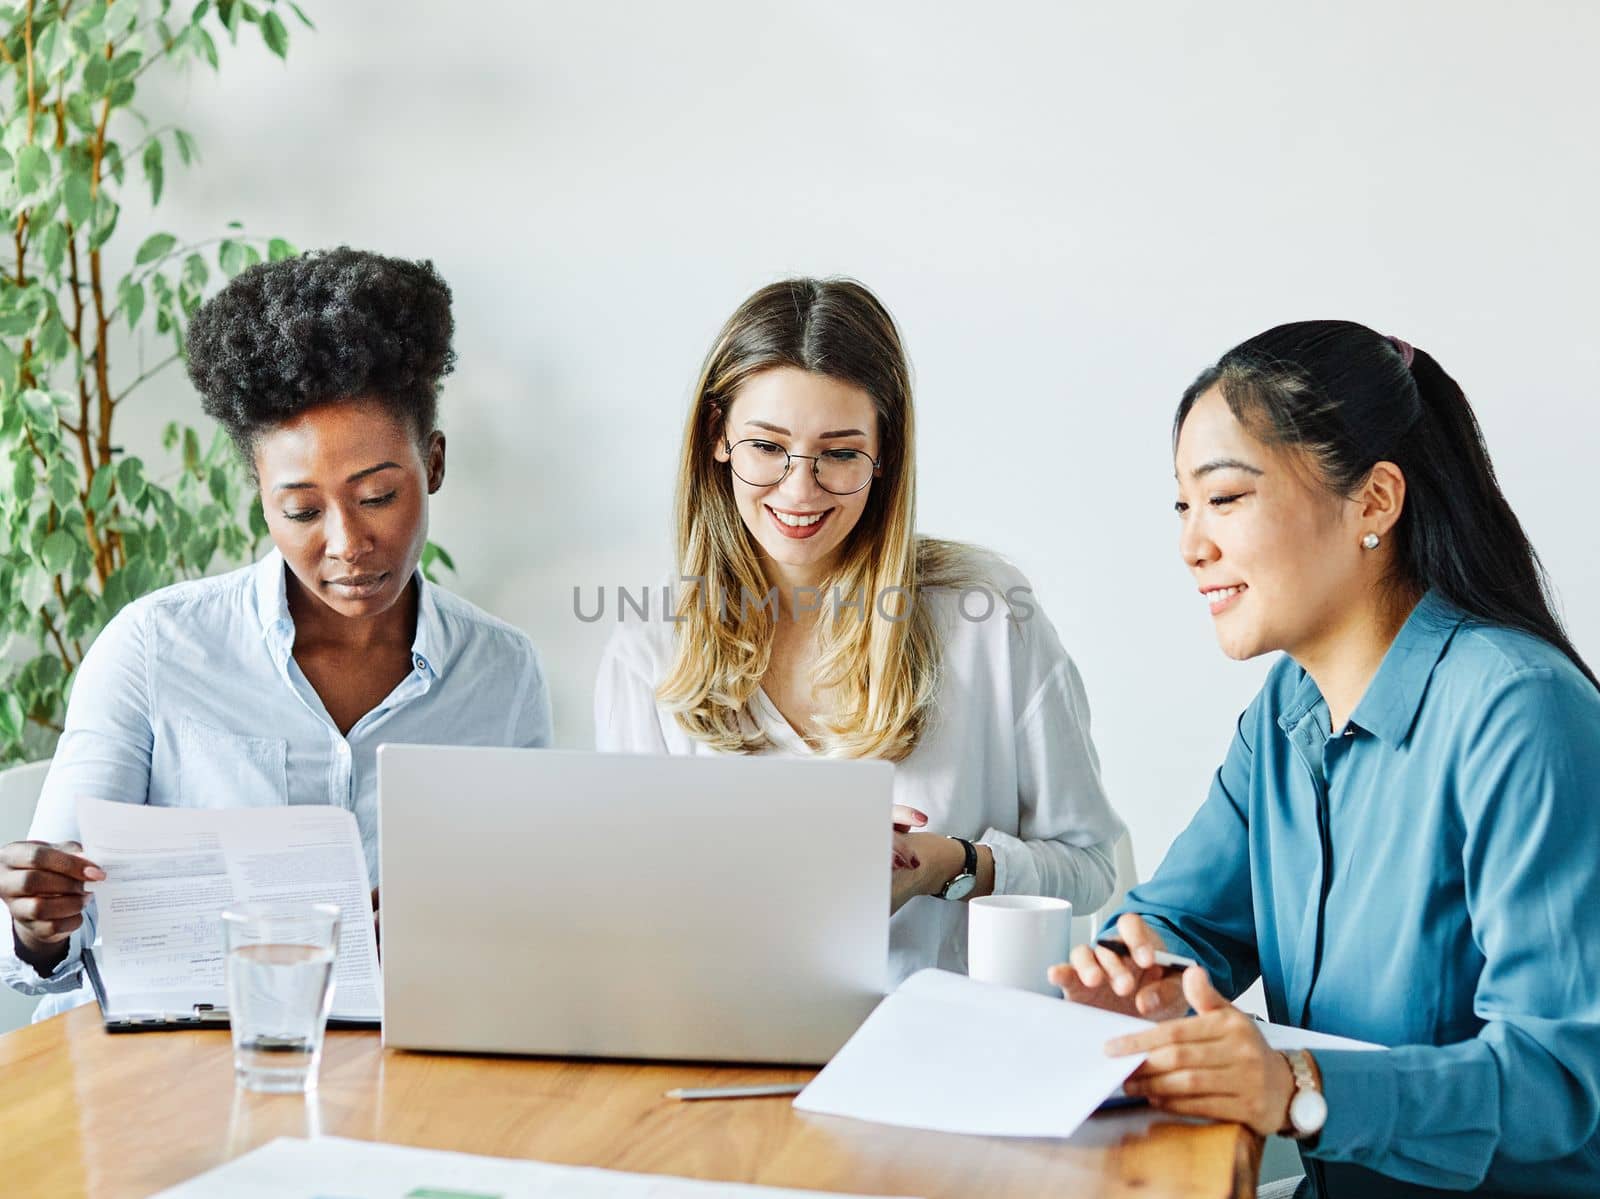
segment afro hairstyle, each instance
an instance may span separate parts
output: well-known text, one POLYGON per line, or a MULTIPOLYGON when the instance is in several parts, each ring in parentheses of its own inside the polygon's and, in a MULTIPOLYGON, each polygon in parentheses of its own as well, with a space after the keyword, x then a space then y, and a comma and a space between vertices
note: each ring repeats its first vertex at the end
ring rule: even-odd
POLYGON ((248 267, 193 315, 187 337, 188 374, 202 398, 202 408, 228 432, 253 474, 254 441, 261 432, 312 407, 341 400, 376 400, 423 438, 435 427, 439 380, 453 368, 451 291, 429 261, 415 262, 342 247, 248 267))

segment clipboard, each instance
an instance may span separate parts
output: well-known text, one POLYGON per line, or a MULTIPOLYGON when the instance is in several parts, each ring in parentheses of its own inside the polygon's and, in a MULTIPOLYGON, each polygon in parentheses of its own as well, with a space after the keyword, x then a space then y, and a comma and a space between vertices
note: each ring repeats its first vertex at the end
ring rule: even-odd
MULTIPOLYGON (((85 947, 82 954, 83 969, 101 1011, 103 1028, 108 1033, 130 1033, 189 1029, 226 1029, 230 1027, 228 1011, 225 1006, 196 1002, 189 1011, 113 1013, 107 999, 107 990, 92 948, 85 947)), ((330 1015, 326 1026, 331 1029, 358 1030, 377 1030, 381 1028, 381 1018, 355 1018, 330 1015)))

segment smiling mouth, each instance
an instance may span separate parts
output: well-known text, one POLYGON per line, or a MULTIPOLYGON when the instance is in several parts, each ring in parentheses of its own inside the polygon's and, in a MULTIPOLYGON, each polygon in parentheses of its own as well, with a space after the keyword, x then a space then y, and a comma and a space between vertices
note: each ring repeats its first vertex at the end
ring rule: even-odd
POLYGON ((1206 601, 1213 616, 1217 615, 1226 610, 1248 589, 1248 585, 1242 583, 1226 587, 1202 589, 1200 593, 1206 601))
POLYGON ((782 512, 763 504, 777 530, 784 536, 791 539, 804 539, 814 536, 823 528, 834 509, 808 513, 782 512))

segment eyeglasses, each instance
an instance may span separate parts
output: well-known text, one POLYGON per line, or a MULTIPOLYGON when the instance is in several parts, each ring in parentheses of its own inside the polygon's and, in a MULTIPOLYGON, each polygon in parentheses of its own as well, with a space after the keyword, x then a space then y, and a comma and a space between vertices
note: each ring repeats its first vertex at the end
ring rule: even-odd
POLYGON ((734 474, 747 485, 759 487, 775 486, 786 478, 796 459, 811 461, 813 477, 821 489, 835 495, 850 495, 869 486, 881 463, 863 451, 851 449, 832 449, 815 456, 792 454, 780 445, 764 439, 746 439, 730 444, 725 437, 724 444, 734 474))

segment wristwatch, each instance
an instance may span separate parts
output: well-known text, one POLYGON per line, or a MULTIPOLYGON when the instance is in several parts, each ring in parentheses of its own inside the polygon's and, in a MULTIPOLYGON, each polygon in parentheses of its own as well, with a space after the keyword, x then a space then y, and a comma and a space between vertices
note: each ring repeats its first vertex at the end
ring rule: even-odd
POLYGON ((958 842, 964 847, 964 860, 961 872, 948 881, 938 893, 938 898, 956 901, 965 899, 975 887, 978 860, 975 845, 966 839, 955 837, 950 838, 958 842))
POLYGON ((1324 1127, 1328 1113, 1327 1101, 1321 1092, 1311 1056, 1304 1050, 1291 1050, 1284 1054, 1293 1072, 1295 1091, 1289 1106, 1289 1125, 1283 1134, 1295 1140, 1304 1141, 1314 1139, 1324 1127))

